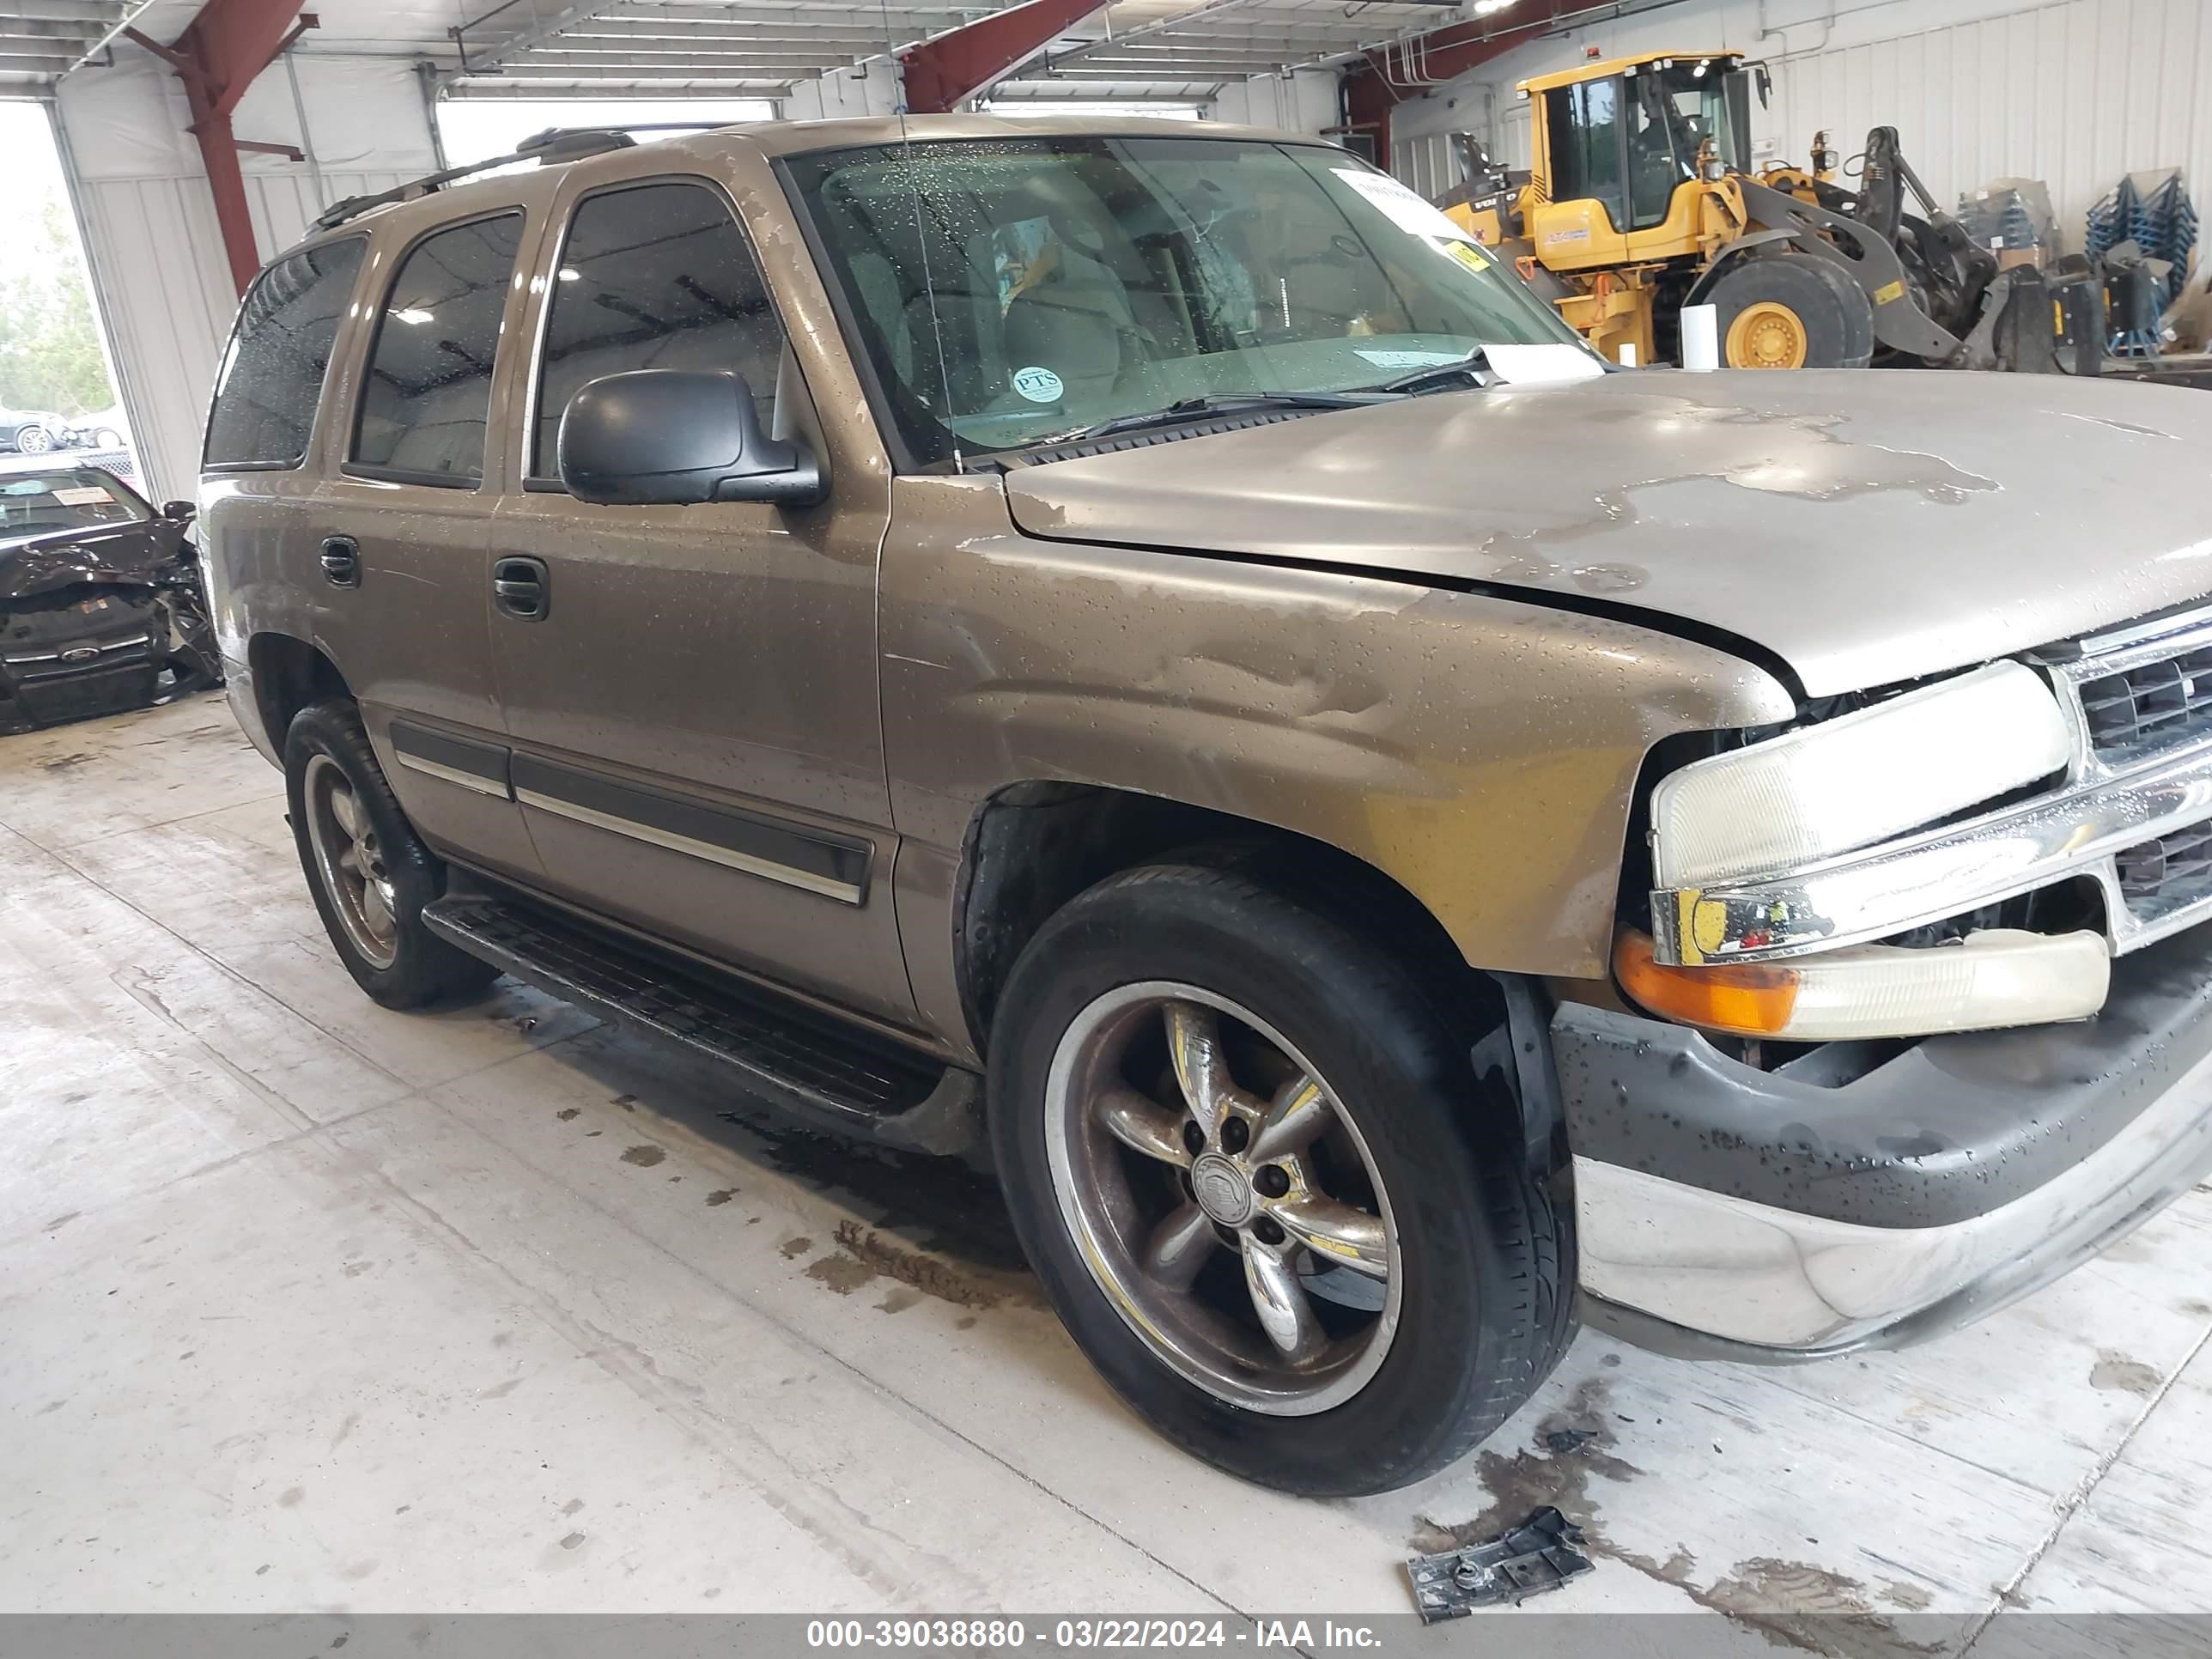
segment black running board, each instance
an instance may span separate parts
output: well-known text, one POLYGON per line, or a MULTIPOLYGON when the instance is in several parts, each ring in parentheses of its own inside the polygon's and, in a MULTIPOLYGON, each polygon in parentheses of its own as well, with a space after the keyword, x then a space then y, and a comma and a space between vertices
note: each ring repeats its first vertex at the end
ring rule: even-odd
POLYGON ((432 933, 508 975, 642 1034, 661 1039, 729 1069, 749 1091, 817 1127, 901 1148, 951 1156, 981 1146, 981 1079, 765 988, 663 960, 554 913, 478 894, 446 896, 424 908, 422 920, 432 933))

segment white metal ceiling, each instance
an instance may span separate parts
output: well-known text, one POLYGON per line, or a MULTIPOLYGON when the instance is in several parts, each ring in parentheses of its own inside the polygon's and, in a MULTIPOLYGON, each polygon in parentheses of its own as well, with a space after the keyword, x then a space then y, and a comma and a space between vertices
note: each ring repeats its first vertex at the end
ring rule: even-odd
POLYGON ((46 92, 64 74, 100 50, 143 7, 131 0, 13 0, 0 8, 0 96, 36 95, 46 92))
MULTIPOLYGON (((535 98, 780 97, 795 83, 856 65, 884 66, 895 52, 1021 0, 307 0, 317 25, 301 40, 299 52, 404 55, 431 61, 450 94, 535 98)), ((1074 28, 992 92, 992 99, 1205 100, 1228 82, 1340 58, 1359 49, 1443 26, 1464 14, 1460 0, 1118 0, 1074 28)), ((159 40, 173 40, 199 9, 199 0, 0 0, 0 94, 39 95, 76 64, 105 61, 108 45, 126 22, 159 40)))
MULTIPOLYGON (((795 82, 878 59, 1019 0, 510 0, 479 11, 458 36, 464 58, 448 84, 459 95, 599 96, 779 96, 795 82)), ((1451 0, 1120 0, 1068 33, 994 92, 994 98, 1170 99, 1209 97, 1221 84, 1303 64, 1320 64, 1362 47, 1452 21, 1462 9, 1451 0)))

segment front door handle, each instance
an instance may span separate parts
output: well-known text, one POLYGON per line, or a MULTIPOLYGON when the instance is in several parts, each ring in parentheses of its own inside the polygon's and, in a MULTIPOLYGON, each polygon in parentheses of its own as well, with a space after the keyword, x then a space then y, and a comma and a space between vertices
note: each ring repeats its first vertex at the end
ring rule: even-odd
POLYGON ((496 559, 493 569, 494 607, 502 614, 520 620, 543 620, 550 611, 550 574, 544 561, 534 557, 511 556, 496 559))
POLYGON ((321 544, 319 563, 327 580, 333 586, 346 588, 359 587, 361 578, 360 551, 356 542, 349 537, 333 536, 325 538, 321 544))

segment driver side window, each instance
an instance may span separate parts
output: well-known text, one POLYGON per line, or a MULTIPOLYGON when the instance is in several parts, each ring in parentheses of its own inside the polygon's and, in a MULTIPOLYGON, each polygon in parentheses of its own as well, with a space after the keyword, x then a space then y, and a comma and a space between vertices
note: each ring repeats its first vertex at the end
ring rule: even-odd
POLYGON ((530 478, 541 488, 558 481, 557 439, 561 419, 570 400, 586 383, 610 374, 647 368, 734 371, 744 375, 755 398, 763 431, 770 431, 786 336, 750 248, 723 199, 703 184, 663 182, 615 189, 586 198, 574 211, 556 270, 540 361, 530 478))

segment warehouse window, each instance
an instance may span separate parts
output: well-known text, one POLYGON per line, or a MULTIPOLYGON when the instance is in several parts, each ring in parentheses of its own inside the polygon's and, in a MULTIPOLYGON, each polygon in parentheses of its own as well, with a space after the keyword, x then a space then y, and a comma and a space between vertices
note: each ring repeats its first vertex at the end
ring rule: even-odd
POLYGON ((289 468, 303 462, 338 325, 362 259, 366 241, 356 236, 309 249, 279 261, 262 275, 244 302, 219 371, 203 459, 208 468, 289 468))
POLYGON ((557 434, 567 404, 585 385, 605 375, 639 369, 732 370, 744 375, 754 395, 763 430, 772 429, 774 400, 786 337, 750 250, 725 202, 706 186, 661 182, 587 198, 577 209, 556 269, 541 361, 532 476, 540 483, 557 477, 557 434))
POLYGON ((492 373, 507 293, 523 228, 523 215, 509 213, 442 230, 423 240, 403 259, 376 326, 349 471, 395 481, 453 487, 472 487, 482 479, 492 373))

